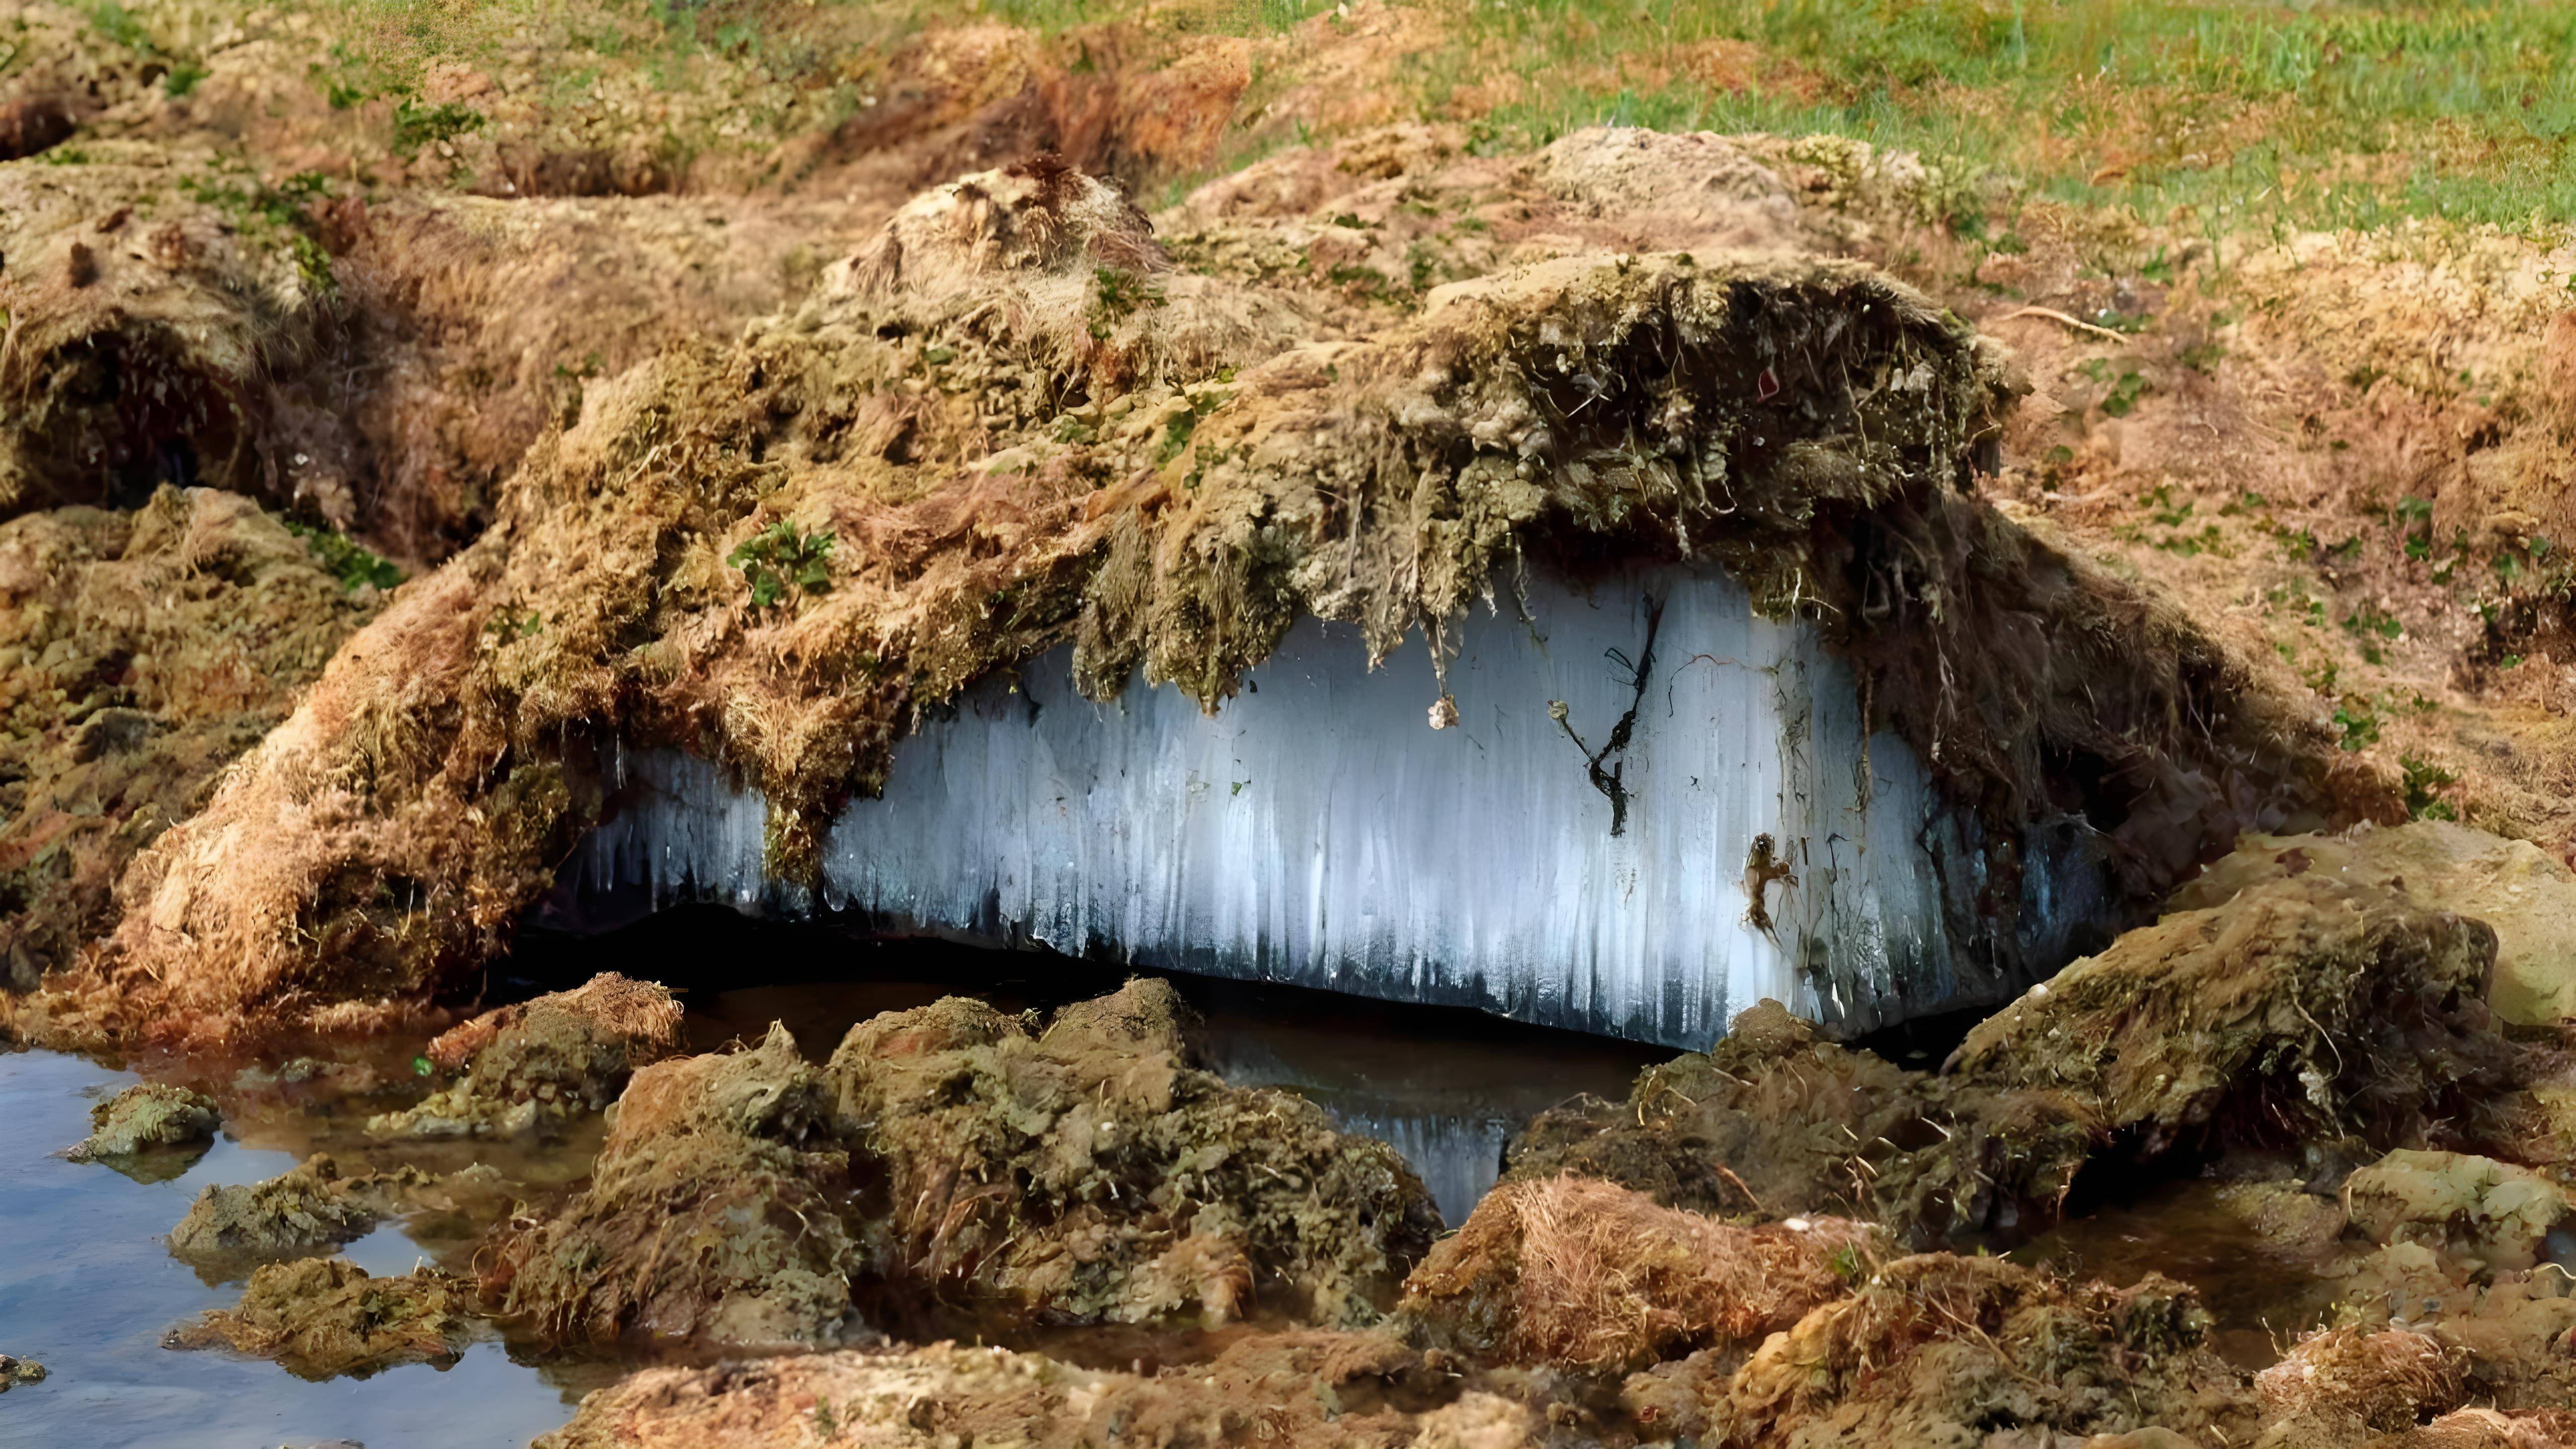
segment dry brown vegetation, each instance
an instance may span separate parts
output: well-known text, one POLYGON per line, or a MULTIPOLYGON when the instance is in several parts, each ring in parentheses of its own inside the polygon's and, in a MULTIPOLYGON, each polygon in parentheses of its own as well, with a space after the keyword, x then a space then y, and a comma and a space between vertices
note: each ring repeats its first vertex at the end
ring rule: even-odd
POLYGON ((1631 1371, 1710 1347, 1754 1345, 1843 1291, 1876 1264, 1874 1236, 1869 1226, 1831 1217, 1747 1228, 1655 1204, 1644 1196, 1600 1180, 1564 1177, 1511 1184, 1488 1194, 1458 1233, 1443 1239, 1407 1281, 1402 1317, 1429 1341, 1513 1363, 1548 1365, 1594 1374, 1631 1371))

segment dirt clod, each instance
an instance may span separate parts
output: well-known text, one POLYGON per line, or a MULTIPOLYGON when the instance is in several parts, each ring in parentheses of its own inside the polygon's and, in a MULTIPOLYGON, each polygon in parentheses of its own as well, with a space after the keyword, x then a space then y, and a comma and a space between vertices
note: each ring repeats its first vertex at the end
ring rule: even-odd
POLYGON ((1972 1030, 1945 1070, 1965 1080, 2065 1093, 2137 1156, 2155 1156, 2180 1145, 2310 1144, 2351 1137, 2380 1148, 2469 1139, 2497 1112, 2493 1099, 2513 1084, 2517 1060, 2494 1030, 2483 1000, 2495 952, 2493 932, 2480 922, 2420 906, 2386 886, 2299 877, 2246 889, 2212 908, 2178 911, 2074 965, 1972 1030))
POLYGON ((914 1449, 1006 1442, 1032 1449, 1079 1449, 1112 1443, 1166 1449, 1299 1445, 1325 1449, 1393 1449, 1410 1444, 1451 1449, 1518 1449, 1539 1441, 1529 1409, 1484 1395, 1469 1394, 1442 1408, 1441 1378, 1393 1341, 1374 1336, 1317 1333, 1255 1336, 1227 1349, 1211 1363, 1154 1374, 1091 1371, 1036 1355, 944 1344, 898 1352, 846 1352, 770 1359, 713 1370, 648 1369, 585 1399, 572 1425, 536 1441, 541 1449, 792 1449, 820 1442, 914 1449))
POLYGON ((221 1122, 214 1100, 200 1093, 165 1083, 140 1083, 91 1109, 92 1134, 65 1154, 71 1161, 98 1161, 157 1180, 176 1175, 210 1144, 221 1122), (147 1153, 163 1160, 150 1164, 140 1161, 147 1153))
POLYGON ((2539 1172, 2475 1155, 2400 1149, 2349 1176, 2343 1190, 2352 1224, 2378 1243, 2425 1241, 2503 1269, 2531 1268, 2551 1232, 2576 1214, 2565 1191, 2539 1172))
POLYGON ((755 1347, 826 1344, 868 1334, 854 1313, 849 1283, 864 1275, 876 1256, 846 1218, 856 1186, 822 1075, 805 1062, 785 1029, 774 1025, 764 1041, 746 1050, 665 1061, 636 1073, 621 1096, 589 1185, 551 1218, 509 1239, 483 1274, 484 1293, 557 1339, 607 1341, 627 1335, 755 1347))
POLYGON ((667 1054, 678 1045, 682 1011, 666 988, 611 973, 600 975, 576 990, 550 994, 484 1014, 432 1041, 424 1056, 436 1068, 463 1075, 415 1107, 369 1120, 369 1131, 384 1136, 439 1137, 515 1137, 553 1134, 577 1117, 602 1110, 622 1091, 634 1070, 667 1054))
POLYGON ((212 1280, 238 1277, 264 1261, 314 1255, 365 1236, 396 1208, 403 1193, 425 1186, 427 1178, 413 1170, 346 1175, 330 1156, 317 1154, 283 1175, 255 1184, 207 1186, 169 1236, 170 1253, 212 1280))
POLYGON ((1139 978, 1114 995, 1064 1008, 1042 1031, 962 997, 854 1027, 827 1069, 843 1118, 885 1165, 897 1275, 927 1291, 996 1300, 1018 1313, 1059 1322, 1230 1322, 1251 1313, 1259 1297, 1305 1321, 1336 1327, 1373 1320, 1439 1226, 1427 1189, 1390 1146, 1334 1130, 1320 1108, 1289 1092, 1233 1088, 1188 1062, 1184 1006, 1167 982, 1139 978))

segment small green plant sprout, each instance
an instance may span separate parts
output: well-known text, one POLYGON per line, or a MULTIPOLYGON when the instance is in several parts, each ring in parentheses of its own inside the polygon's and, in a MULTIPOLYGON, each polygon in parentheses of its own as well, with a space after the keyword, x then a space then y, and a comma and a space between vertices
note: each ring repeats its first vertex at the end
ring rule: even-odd
POLYGON ((304 541, 310 554, 340 581, 344 590, 354 593, 370 585, 380 591, 390 590, 403 581, 401 568, 336 531, 284 519, 286 528, 304 541))
POLYGON ((837 539, 831 531, 807 532, 784 520, 773 524, 734 549, 727 557, 728 565, 741 570, 750 589, 754 608, 768 608, 792 597, 827 593, 831 582, 827 560, 837 539))
POLYGON ((406 96, 398 101, 394 112, 392 145, 395 152, 409 159, 425 148, 481 128, 487 120, 482 113, 460 103, 445 103, 433 106, 422 105, 414 97, 406 96))
POLYGON ((2458 780, 2456 774, 2428 761, 2410 755, 2400 758, 2405 801, 2410 818, 2457 821, 2457 809, 2435 793, 2458 780))
POLYGON ((542 631, 543 621, 536 612, 505 605, 495 610, 487 619, 484 629, 485 634, 496 645, 504 645, 523 638, 533 637, 542 631))
POLYGON ((1160 307, 1166 298, 1162 288, 1147 277, 1119 268, 1101 267, 1094 273, 1094 295, 1088 321, 1088 331, 1095 340, 1105 340, 1130 316, 1139 310, 1160 307))

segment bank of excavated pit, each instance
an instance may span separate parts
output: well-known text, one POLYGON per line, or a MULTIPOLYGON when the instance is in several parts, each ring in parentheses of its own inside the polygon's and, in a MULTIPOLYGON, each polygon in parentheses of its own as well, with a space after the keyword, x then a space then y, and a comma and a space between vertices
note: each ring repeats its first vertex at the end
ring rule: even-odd
MULTIPOLYGON (((1052 162, 988 172, 924 195, 797 306, 731 342, 680 346, 587 391, 579 420, 533 448, 481 539, 401 593, 212 801, 138 863, 116 936, 38 1003, 38 1018, 186 1041, 317 1024, 339 1032, 435 1021, 538 906, 575 926, 684 896, 786 911, 839 905, 872 924, 1442 1003, 1693 1046, 1765 995, 1844 1032, 2009 997, 2136 917, 2245 827, 2293 829, 2372 807, 2333 774, 2334 753, 2178 612, 2027 535, 1975 499, 1973 464, 2013 397, 2001 356, 1919 296, 1867 269, 1810 255, 1786 191, 1717 139, 1589 134, 1540 160, 1477 173, 1570 229, 1402 307, 1323 307, 1289 284, 1179 271, 1117 194, 1052 162), (1595 170, 1720 170, 1686 218, 1644 211, 1625 252, 1602 248, 1595 170)), ((1257 212, 1216 226, 1293 238, 1315 222, 1257 212)))

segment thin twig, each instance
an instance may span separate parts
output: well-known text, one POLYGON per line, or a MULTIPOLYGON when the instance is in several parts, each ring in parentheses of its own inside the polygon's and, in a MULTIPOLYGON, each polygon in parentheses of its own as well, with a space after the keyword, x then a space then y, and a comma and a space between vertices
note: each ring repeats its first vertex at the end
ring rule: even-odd
POLYGON ((2089 323, 2061 311, 2034 305, 2027 305, 1990 320, 1991 326, 2025 317, 2036 317, 2057 322, 2071 329, 2101 337, 2119 345, 2127 346, 2130 340, 2127 336, 2114 330, 2089 323))

